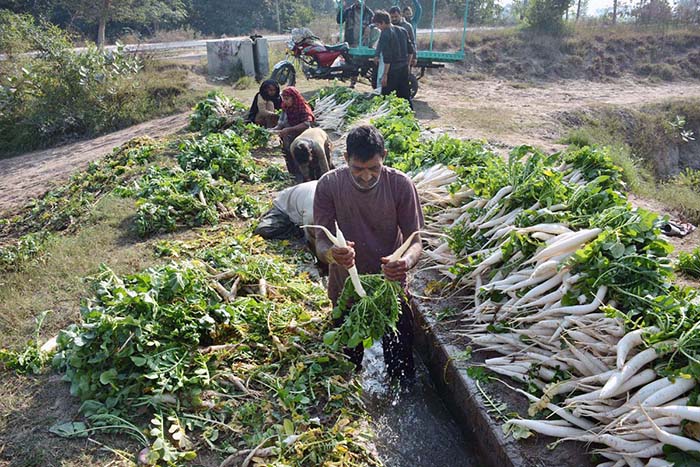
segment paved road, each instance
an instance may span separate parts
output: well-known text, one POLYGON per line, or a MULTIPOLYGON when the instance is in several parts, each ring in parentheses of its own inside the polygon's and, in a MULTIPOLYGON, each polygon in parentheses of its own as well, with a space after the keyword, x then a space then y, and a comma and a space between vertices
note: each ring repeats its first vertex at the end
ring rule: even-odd
MULTIPOLYGON (((186 50, 196 52, 206 52, 206 43, 219 40, 221 39, 205 39, 203 40, 197 40, 170 42, 152 43, 130 44, 124 46, 126 50, 132 52, 161 51, 186 50)), ((283 42, 289 40, 290 34, 283 34, 281 35, 271 35, 263 36, 270 42, 283 42)), ((461 32, 462 28, 440 28, 433 31, 434 34, 443 34, 448 33, 461 32)), ((479 27, 475 28, 469 28, 467 32, 481 31, 499 29, 495 27, 479 27)), ((429 29, 418 29, 417 35, 429 35, 432 31, 429 29)), ((244 39, 249 36, 236 36, 228 39, 244 39)), ((104 47, 108 50, 115 50, 116 46, 113 45, 104 47)), ((0 53, 0 60, 6 60, 6 55, 0 53)), ((83 51, 87 49, 83 47, 73 49, 79 51, 83 51)), ((195 54, 192 56, 197 56, 201 54, 195 54)))

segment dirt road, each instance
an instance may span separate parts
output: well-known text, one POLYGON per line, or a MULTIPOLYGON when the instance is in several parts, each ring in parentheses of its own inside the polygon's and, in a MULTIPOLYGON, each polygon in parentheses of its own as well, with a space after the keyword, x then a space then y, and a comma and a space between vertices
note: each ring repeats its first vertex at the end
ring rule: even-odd
POLYGON ((37 151, 6 159, 0 159, 0 214, 7 212, 42 194, 54 184, 62 182, 75 172, 85 168, 89 162, 100 158, 110 153, 113 148, 137 136, 149 135, 155 138, 176 132, 187 125, 189 112, 179 114, 150 121, 93 139, 73 143, 50 149, 37 151))
POLYGON ((556 142, 562 135, 561 112, 585 109, 606 105, 638 107, 647 104, 681 98, 700 97, 700 82, 667 82, 656 84, 649 84, 623 78, 610 82, 597 82, 571 80, 535 85, 492 79, 470 81, 445 73, 426 76, 416 101, 416 111, 421 121, 430 126, 451 129, 454 135, 465 138, 486 139, 493 143, 507 147, 529 144, 549 149, 557 148, 556 142))
MULTIPOLYGON (((507 148, 522 144, 536 145, 549 150, 557 148, 557 141, 562 135, 561 112, 607 105, 637 106, 677 98, 700 97, 700 83, 676 82, 672 83, 648 84, 622 79, 607 83, 584 81, 565 81, 535 85, 527 85, 490 78, 478 81, 470 81, 455 73, 445 71, 426 76, 421 82, 421 89, 416 102, 416 114, 424 125, 446 129, 451 135, 467 138, 487 139, 496 145, 507 148)), ((113 148, 136 136, 147 135, 158 137, 178 131, 186 125, 188 112, 137 125, 105 136, 52 149, 34 152, 0 161, 0 214, 19 207, 31 198, 39 195, 56 183, 63 181, 76 171, 85 168, 89 162, 108 154, 113 148)))

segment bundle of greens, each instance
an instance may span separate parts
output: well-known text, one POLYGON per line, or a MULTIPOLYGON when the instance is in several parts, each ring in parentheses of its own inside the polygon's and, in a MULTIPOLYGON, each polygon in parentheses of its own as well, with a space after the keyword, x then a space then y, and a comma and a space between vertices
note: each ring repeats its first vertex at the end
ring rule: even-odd
POLYGON ((241 180, 250 182, 255 181, 255 166, 252 162, 250 151, 251 145, 243 138, 231 130, 227 130, 222 133, 213 133, 198 139, 188 140, 178 146, 180 151, 177 157, 180 166, 184 171, 195 170, 206 170, 215 178, 223 178, 230 181, 236 181, 241 180))
POLYGON ((240 102, 227 96, 219 90, 209 91, 205 99, 197 103, 190 117, 190 124, 189 128, 193 131, 199 131, 203 135, 220 131, 231 126, 234 122, 238 121, 242 124, 243 120, 246 115, 247 108, 240 102))
POLYGON ((224 180, 214 180, 207 171, 182 171, 171 169, 163 169, 151 168, 138 184, 136 189, 123 189, 121 194, 139 196, 137 203, 138 208, 135 223, 139 235, 146 236, 159 232, 169 232, 183 226, 197 226, 218 223, 221 216, 249 218, 259 214, 259 207, 256 199, 249 195, 244 187, 224 180))
POLYGON ((406 298, 400 282, 386 280, 382 274, 360 276, 360 280, 366 293, 365 297, 360 297, 349 279, 347 280, 333 312, 333 317, 337 320, 342 319, 342 323, 338 329, 327 332, 324 337, 324 342, 336 350, 345 347, 353 348, 361 343, 365 348, 369 348, 387 332, 395 332, 397 323, 401 309, 401 300, 406 298))

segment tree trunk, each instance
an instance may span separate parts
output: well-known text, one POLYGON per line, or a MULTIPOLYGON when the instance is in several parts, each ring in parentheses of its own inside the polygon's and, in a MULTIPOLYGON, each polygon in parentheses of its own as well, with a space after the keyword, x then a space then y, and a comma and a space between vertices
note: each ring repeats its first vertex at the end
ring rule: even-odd
POLYGON ((97 44, 100 48, 104 47, 105 39, 105 33, 107 20, 109 15, 109 11, 111 0, 102 0, 102 7, 99 13, 98 31, 97 40, 97 44))
POLYGON ((612 24, 615 25, 616 24, 617 10, 618 4, 618 0, 613 0, 613 5, 612 20, 612 24))
POLYGON ((280 13, 279 0, 276 0, 275 5, 276 3, 276 13, 277 29, 277 33, 280 34, 282 33, 281 28, 280 13))
POLYGON ((575 21, 578 22, 580 15, 581 6, 582 0, 578 0, 577 5, 575 21))

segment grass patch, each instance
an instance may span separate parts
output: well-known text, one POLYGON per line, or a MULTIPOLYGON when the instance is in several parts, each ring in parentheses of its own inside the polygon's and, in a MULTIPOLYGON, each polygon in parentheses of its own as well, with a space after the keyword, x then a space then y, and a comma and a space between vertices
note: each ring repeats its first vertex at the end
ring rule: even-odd
POLYGON ((700 101, 679 101, 656 106, 649 106, 639 110, 605 109, 591 116, 584 116, 577 128, 572 129, 561 142, 579 147, 588 146, 605 146, 616 165, 623 167, 623 179, 631 192, 641 197, 658 200, 680 216, 696 224, 700 222, 700 187, 696 182, 696 171, 687 168, 684 164, 692 164, 700 150, 700 145, 695 139, 700 123, 700 101))
POLYGON ((505 114, 499 109, 495 107, 481 107, 477 108, 463 107, 451 110, 452 117, 456 120, 469 122, 470 126, 477 128, 487 128, 495 134, 504 134, 512 132, 523 128, 518 126, 512 115, 505 114))
POLYGON ((100 201, 77 234, 55 238, 49 247, 43 264, 33 264, 18 272, 3 274, 0 280, 0 333, 3 337, 0 347, 21 347, 33 331, 35 317, 44 310, 54 310, 48 315, 41 334, 47 339, 69 324, 79 320, 78 306, 80 297, 84 297, 87 289, 82 278, 97 273, 100 263, 108 263, 118 274, 142 269, 158 262, 150 252, 150 243, 140 241, 131 227, 136 210, 133 200, 119 198, 109 194, 100 201))

